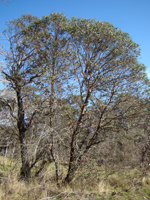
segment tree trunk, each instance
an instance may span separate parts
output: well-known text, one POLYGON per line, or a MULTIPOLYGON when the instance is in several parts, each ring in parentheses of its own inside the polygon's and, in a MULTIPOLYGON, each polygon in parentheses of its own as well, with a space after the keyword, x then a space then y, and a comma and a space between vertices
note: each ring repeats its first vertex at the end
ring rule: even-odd
POLYGON ((21 96, 21 89, 18 85, 17 92, 18 109, 18 120, 17 125, 19 133, 20 146, 21 150, 21 156, 22 166, 20 172, 21 177, 24 178, 28 178, 30 177, 30 173, 31 169, 30 168, 30 164, 28 160, 28 155, 26 143, 26 135, 25 137, 26 129, 25 117, 24 115, 23 102, 21 96))
POLYGON ((30 177, 31 169, 30 164, 28 159, 28 155, 25 139, 25 135, 22 135, 24 136, 20 138, 21 155, 22 166, 20 172, 20 176, 23 178, 28 178, 30 177))
POLYGON ((77 122, 76 128, 74 130, 72 134, 72 138, 70 146, 70 158, 68 172, 66 177, 64 181, 65 183, 69 184, 72 180, 77 169, 78 169, 82 156, 83 155, 77 156, 76 149, 76 138, 80 123, 82 123, 82 119, 85 114, 85 109, 88 103, 88 101, 90 97, 91 93, 90 88, 87 93, 87 95, 83 105, 82 104, 81 112, 79 118, 77 122))
POLYGON ((77 164, 73 163, 69 163, 69 169, 66 177, 64 181, 65 184, 68 184, 73 180, 74 176, 75 173, 78 168, 78 164, 76 163, 77 164))

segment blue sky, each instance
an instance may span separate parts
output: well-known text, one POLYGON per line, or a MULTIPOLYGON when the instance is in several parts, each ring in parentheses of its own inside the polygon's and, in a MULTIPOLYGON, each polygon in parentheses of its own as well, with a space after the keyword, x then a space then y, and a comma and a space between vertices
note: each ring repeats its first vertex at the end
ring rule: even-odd
POLYGON ((94 18, 101 21, 108 21, 116 27, 120 28, 124 31, 129 33, 133 40, 135 42, 139 44, 141 49, 141 58, 139 61, 144 64, 147 68, 147 72, 150 78, 150 0, 9 0, 10 2, 9 6, 0 1, 0 33, 5 27, 5 21, 11 20, 15 19, 19 17, 23 14, 31 14, 40 17, 44 15, 48 15, 52 12, 63 12, 69 19, 74 16, 84 18, 94 18))

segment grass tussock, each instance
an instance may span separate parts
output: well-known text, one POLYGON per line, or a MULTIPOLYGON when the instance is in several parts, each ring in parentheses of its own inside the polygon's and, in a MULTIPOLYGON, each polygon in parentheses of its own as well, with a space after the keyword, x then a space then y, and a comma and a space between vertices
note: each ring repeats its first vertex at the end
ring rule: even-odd
POLYGON ((56 199, 61 200, 66 199, 71 200, 84 199, 82 200, 89 199, 95 200, 102 199, 120 199, 124 200, 133 199, 150 199, 150 172, 147 172, 147 175, 143 177, 141 169, 123 169, 110 171, 107 171, 100 167, 95 166, 91 168, 88 166, 80 168, 77 172, 74 179, 68 186, 64 186, 61 182, 65 176, 67 168, 61 165, 59 166, 60 182, 60 188, 57 187, 55 179, 55 168, 53 163, 47 165, 43 172, 37 177, 32 177, 29 181, 24 181, 19 179, 19 164, 16 164, 14 160, 13 162, 7 158, 5 158, 5 162, 0 156, 0 200, 41 200, 56 199))

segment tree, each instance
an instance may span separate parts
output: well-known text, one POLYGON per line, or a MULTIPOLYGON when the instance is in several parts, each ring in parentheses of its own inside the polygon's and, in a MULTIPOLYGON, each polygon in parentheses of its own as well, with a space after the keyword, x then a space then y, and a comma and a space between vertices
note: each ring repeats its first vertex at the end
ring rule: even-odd
POLYGON ((138 120, 139 114, 144 115, 146 111, 141 108, 139 99, 144 100, 147 95, 149 83, 146 77, 145 70, 145 66, 140 64, 137 59, 140 54, 139 46, 131 40, 130 36, 107 22, 102 22, 93 20, 73 18, 69 21, 63 14, 53 13, 40 19, 29 15, 25 15, 14 21, 10 22, 8 30, 5 32, 10 44, 10 51, 6 57, 6 69, 1 72, 9 82, 9 87, 15 91, 16 95, 15 109, 13 109, 13 101, 7 102, 5 98, 1 99, 1 103, 9 111, 11 116, 16 122, 20 144, 22 164, 21 175, 29 178, 31 169, 43 156, 43 164, 47 155, 55 162, 57 183, 58 183, 58 165, 56 157, 63 153, 64 159, 68 164, 68 170, 63 183, 70 183, 79 167, 84 156, 95 146, 105 141, 110 136, 112 132, 118 134, 122 131, 125 135, 131 124, 133 118, 138 120), (34 130, 34 141, 38 141, 33 158, 29 152, 27 142, 32 130, 34 130))
MULTIPOLYGON (((42 62, 42 68, 44 72, 40 78, 41 82, 39 86, 41 86, 41 90, 43 91, 43 101, 45 105, 45 111, 43 115, 47 123, 47 129, 49 129, 49 133, 47 136, 47 143, 51 144, 51 147, 49 149, 49 153, 54 161, 57 169, 57 162, 54 153, 54 147, 53 142, 58 136, 58 134, 56 135, 54 130, 58 128, 58 123, 54 122, 54 120, 58 114, 56 106, 58 100, 64 92, 63 86, 64 82, 67 78, 65 74, 67 73, 67 60, 66 60, 70 53, 68 50, 68 40, 67 31, 65 28, 69 20, 61 13, 53 13, 49 16, 45 16, 34 23, 33 22, 30 26, 23 30, 23 33, 30 36, 34 42, 34 45, 38 46, 38 54, 42 62), (38 38, 37 40, 37 36, 39 36, 38 38)), ((56 176, 58 180, 58 170, 56 170, 56 176)))
POLYGON ((9 50, 7 53, 5 61, 6 64, 5 69, 2 70, 2 74, 9 83, 8 87, 14 90, 16 96, 15 100, 13 104, 5 99, 2 98, 1 101, 2 104, 9 109, 11 117, 14 119, 18 130, 18 136, 20 143, 21 155, 22 165, 20 174, 24 177, 29 177, 32 166, 36 163, 31 163, 29 157, 28 159, 27 138, 26 136, 31 126, 38 109, 34 106, 30 107, 29 101, 32 105, 32 101, 34 101, 38 95, 35 94, 37 90, 35 84, 37 78, 41 76, 41 72, 39 68, 38 69, 39 63, 37 53, 37 49, 35 49, 35 45, 33 48, 32 42, 30 38, 24 37, 21 33, 22 29, 29 25, 32 22, 38 18, 29 15, 25 15, 20 18, 14 21, 10 21, 8 28, 4 33, 9 43, 9 50), (34 93, 32 92, 34 87, 34 93), (29 112, 30 109, 30 114, 29 112))
MULTIPOLYGON (((127 119, 130 117, 129 110, 130 112, 130 106, 125 110, 123 114, 117 112, 119 105, 124 101, 121 95, 126 96, 126 93, 135 94, 139 85, 142 86, 146 80, 144 72, 145 66, 138 63, 137 58, 140 53, 138 45, 133 42, 128 34, 123 32, 107 22, 101 22, 93 20, 79 19, 73 18, 71 22, 71 27, 70 32, 72 44, 74 52, 72 56, 72 64, 70 68, 72 74, 72 78, 76 79, 74 93, 76 89, 80 96, 80 111, 76 121, 72 130, 70 146, 70 156, 68 172, 65 181, 69 183, 72 179, 75 172, 78 167, 83 155, 89 151, 94 146, 104 141, 110 131, 117 131, 118 129, 115 124, 116 120, 127 119), (93 108, 91 109, 92 104, 93 108)), ((135 117, 135 112, 131 115, 135 117)))

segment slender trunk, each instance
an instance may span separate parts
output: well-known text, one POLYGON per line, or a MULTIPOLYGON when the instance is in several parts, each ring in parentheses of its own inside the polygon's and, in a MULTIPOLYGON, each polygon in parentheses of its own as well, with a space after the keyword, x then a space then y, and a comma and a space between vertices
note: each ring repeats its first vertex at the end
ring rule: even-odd
MULTIPOLYGON (((54 113, 53 107, 54 101, 54 89, 55 75, 55 58, 54 59, 53 57, 52 66, 52 74, 51 87, 50 102, 50 129, 52 126, 53 119, 54 113)), ((54 52, 54 57, 55 57, 55 53, 54 52)))
MULTIPOLYGON (((55 58, 54 58, 53 57, 52 68, 52 74, 51 87, 50 102, 50 128, 54 127, 53 126, 54 108, 53 110, 54 102, 54 95, 55 91, 54 91, 55 75, 55 58)), ((55 170, 56 178, 57 186, 60 187, 59 180, 59 176, 58 165, 56 157, 55 159, 54 150, 54 139, 52 134, 51 137, 51 147, 50 151, 52 159, 55 164, 55 170)), ((54 56, 55 57, 55 54, 54 56)))
POLYGON ((65 179, 65 183, 70 183, 72 181, 74 173, 75 173, 76 169, 77 166, 75 166, 75 162, 76 158, 75 153, 75 134, 74 136, 73 134, 72 139, 70 147, 71 148, 70 153, 70 159, 69 164, 68 171, 67 175, 65 179))
POLYGON ((66 177, 64 181, 65 184, 68 184, 73 180, 75 172, 77 171, 78 167, 78 163, 76 163, 76 164, 72 162, 73 163, 69 163, 69 169, 66 177))
MULTIPOLYGON (((64 181, 65 184, 69 184, 72 180, 74 177, 75 172, 77 171, 80 165, 83 155, 85 155, 88 151, 90 149, 91 145, 88 145, 83 152, 83 153, 77 156, 76 155, 74 150, 70 151, 74 154, 72 155, 71 155, 70 159, 68 172, 66 177, 64 181)), ((81 151, 81 148, 78 150, 81 151)))
POLYGON ((53 160, 55 164, 55 168, 56 178, 57 186, 60 187, 59 180, 59 176, 58 165, 56 157, 55 159, 54 150, 54 143, 53 134, 52 136, 52 144, 51 148, 50 152, 51 150, 51 155, 53 160))
POLYGON ((81 160, 82 156, 77 157, 77 152, 75 152, 76 144, 76 138, 79 128, 79 126, 82 122, 83 117, 85 114, 85 110, 88 103, 88 101, 90 97, 91 93, 90 88, 87 93, 87 95, 83 105, 81 109, 81 112, 77 122, 76 128, 74 130, 72 134, 72 138, 70 146, 70 157, 68 170, 67 175, 64 181, 64 182, 68 184, 69 183, 71 182, 77 169, 78 169, 79 164, 81 160))
POLYGON ((50 102, 50 129, 52 127, 53 119, 54 112, 53 108, 54 100, 54 81, 52 78, 51 85, 51 89, 50 102))
POLYGON ((82 158, 82 156, 88 151, 84 151, 84 153, 78 156, 79 157, 75 156, 75 152, 74 154, 71 162, 69 162, 69 167, 67 175, 64 181, 65 184, 68 184, 73 180, 75 173, 78 169, 80 165, 82 158))

